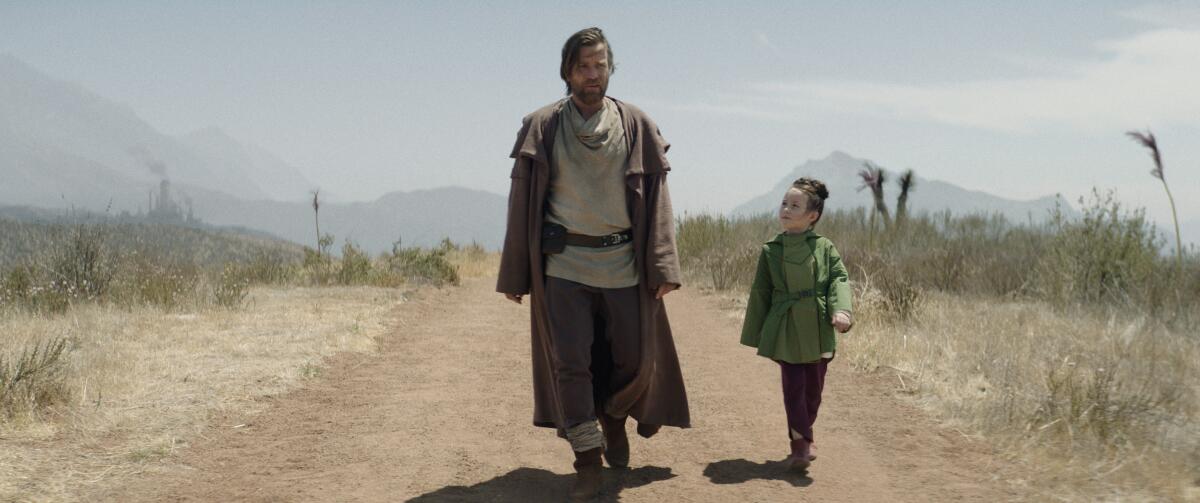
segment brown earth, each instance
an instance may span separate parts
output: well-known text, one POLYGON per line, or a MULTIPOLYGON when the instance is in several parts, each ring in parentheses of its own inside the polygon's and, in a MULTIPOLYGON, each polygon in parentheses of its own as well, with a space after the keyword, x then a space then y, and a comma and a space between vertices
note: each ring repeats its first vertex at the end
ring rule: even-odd
MULTIPOLYGON (((110 501, 513 501, 562 501, 572 476, 570 449, 550 430, 532 427, 527 307, 513 305, 492 291, 493 278, 469 279, 462 287, 428 291, 400 307, 400 324, 392 336, 382 338, 379 354, 336 356, 322 375, 304 388, 272 400, 268 411, 253 417, 216 417, 202 439, 165 462, 154 465, 130 485, 86 498, 110 501)), ((669 295, 667 303, 690 397, 694 427, 687 430, 668 428, 649 441, 633 435, 631 470, 606 470, 602 501, 1001 501, 1027 498, 1014 468, 994 460, 990 446, 940 426, 895 393, 898 382, 892 375, 855 373, 836 360, 831 364, 820 419, 817 423, 816 461, 807 477, 788 474, 779 463, 788 448, 777 366, 736 343, 741 323, 716 298, 686 289, 669 295)))

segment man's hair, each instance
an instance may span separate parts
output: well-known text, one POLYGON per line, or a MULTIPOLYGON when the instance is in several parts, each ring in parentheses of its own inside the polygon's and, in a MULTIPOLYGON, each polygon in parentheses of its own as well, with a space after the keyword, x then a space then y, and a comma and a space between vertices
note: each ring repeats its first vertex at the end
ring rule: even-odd
POLYGON ((571 90, 568 78, 571 71, 578 59, 579 50, 583 47, 592 46, 598 44, 604 44, 606 49, 610 76, 615 70, 612 48, 601 29, 597 27, 591 27, 579 31, 568 38, 563 47, 560 69, 560 76, 566 85, 566 92, 569 96, 571 90))
POLYGON ((806 210, 818 212, 819 216, 814 223, 818 222, 823 214, 825 200, 829 197, 829 193, 825 184, 815 179, 804 177, 794 181, 791 187, 801 191, 807 195, 807 206, 806 210))

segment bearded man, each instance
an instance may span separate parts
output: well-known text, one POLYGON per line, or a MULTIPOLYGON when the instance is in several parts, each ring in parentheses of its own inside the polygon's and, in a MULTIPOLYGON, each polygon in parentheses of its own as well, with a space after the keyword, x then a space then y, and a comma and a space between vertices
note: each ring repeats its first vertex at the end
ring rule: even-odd
POLYGON ((627 468, 630 452, 625 420, 634 418, 639 435, 649 439, 663 426, 690 427, 686 392, 662 298, 681 286, 671 205, 666 180, 670 168, 665 154, 669 147, 653 121, 638 108, 605 95, 613 69, 613 51, 600 28, 588 28, 573 34, 563 46, 560 73, 569 95, 524 117, 514 148, 506 232, 496 290, 520 305, 525 295, 530 295, 535 426, 556 428, 575 453, 576 478, 570 494, 572 500, 590 500, 600 489, 602 457, 614 468, 627 468))

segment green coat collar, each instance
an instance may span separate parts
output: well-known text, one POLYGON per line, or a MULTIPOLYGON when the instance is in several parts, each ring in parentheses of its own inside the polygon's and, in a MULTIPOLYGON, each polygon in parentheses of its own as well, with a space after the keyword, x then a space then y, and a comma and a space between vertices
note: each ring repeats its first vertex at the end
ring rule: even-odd
POLYGON ((785 232, 781 232, 769 241, 765 244, 774 244, 797 243, 803 241, 821 238, 822 236, 811 229, 801 234, 789 234, 785 232))

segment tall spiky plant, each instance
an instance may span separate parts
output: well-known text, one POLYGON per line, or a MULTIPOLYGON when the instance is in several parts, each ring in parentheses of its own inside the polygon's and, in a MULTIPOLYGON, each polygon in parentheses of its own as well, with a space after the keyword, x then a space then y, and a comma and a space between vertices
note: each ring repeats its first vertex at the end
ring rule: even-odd
POLYGON ((321 239, 321 234, 319 228, 319 189, 312 192, 312 207, 314 211, 314 218, 316 230, 317 244, 316 248, 317 256, 320 257, 322 248, 321 239))
POLYGON ((876 225, 876 213, 882 215, 885 229, 890 227, 889 214, 883 196, 883 185, 885 178, 884 172, 880 169, 873 166, 869 163, 864 163, 865 169, 858 173, 864 182, 857 190, 870 189, 874 200, 874 211, 869 212, 869 219, 868 248, 873 248, 876 225))
POLYGON ((909 192, 915 187, 915 175, 913 170, 909 169, 904 172, 898 180, 898 184, 900 188, 900 193, 897 200, 896 223, 898 227, 907 218, 907 204, 909 192))
POLYGON ((885 226, 890 226, 890 213, 884 199, 883 187, 886 180, 885 172, 881 169, 873 166, 869 162, 864 163, 865 169, 859 172, 859 176, 863 179, 863 184, 859 188, 860 191, 865 188, 870 188, 874 201, 875 209, 883 218, 885 226))
POLYGON ((1144 134, 1137 131, 1128 131, 1127 135, 1150 150, 1155 167, 1150 174, 1161 181, 1166 192, 1171 209, 1174 222, 1175 234, 1177 245, 1177 266, 1182 269, 1183 248, 1176 208, 1174 200, 1164 176, 1163 166, 1160 153, 1155 136, 1148 129, 1144 134))

